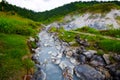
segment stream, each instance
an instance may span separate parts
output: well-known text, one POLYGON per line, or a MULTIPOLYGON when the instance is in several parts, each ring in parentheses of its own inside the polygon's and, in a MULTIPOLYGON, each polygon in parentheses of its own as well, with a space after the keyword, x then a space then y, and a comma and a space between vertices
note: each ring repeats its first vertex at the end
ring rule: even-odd
POLYGON ((70 58, 68 58, 64 55, 63 54, 64 49, 66 49, 68 45, 67 44, 67 43, 61 41, 56 37, 54 33, 51 34, 47 32, 47 29, 48 29, 50 25, 45 27, 47 28, 46 29, 42 30, 39 34, 39 39, 40 39, 38 43, 40 46, 36 51, 36 55, 35 55, 37 59, 40 63, 40 65, 36 64, 37 68, 39 68, 34 75, 35 76, 36 76, 35 80, 67 80, 69 79, 65 79, 63 76, 63 72, 66 67, 70 67, 70 72, 71 70, 70 74, 73 75, 73 77, 72 75, 73 80, 80 80, 75 76, 77 75, 74 75, 73 69, 75 65, 75 64, 70 61, 70 58), (42 75, 42 79, 38 74, 39 72, 43 72, 41 73, 42 75))

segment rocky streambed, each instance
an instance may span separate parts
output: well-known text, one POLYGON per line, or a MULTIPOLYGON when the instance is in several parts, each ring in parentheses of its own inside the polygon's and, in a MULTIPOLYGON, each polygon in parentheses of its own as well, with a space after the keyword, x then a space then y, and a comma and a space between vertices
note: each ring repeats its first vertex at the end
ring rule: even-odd
POLYGON ((32 57, 32 58, 36 63, 37 70, 33 76, 32 80, 120 80, 120 65, 119 63, 120 59, 120 55, 114 55, 114 59, 115 59, 119 62, 113 63, 115 64, 111 63, 110 59, 109 54, 100 55, 97 55, 97 51, 93 50, 86 50, 86 47, 90 45, 89 44, 86 40, 80 40, 80 38, 76 36, 76 40, 80 46, 78 47, 70 47, 70 45, 69 44, 58 39, 55 33, 48 33, 47 29, 48 29, 49 26, 47 26, 46 29, 45 29, 39 33, 39 40, 37 44, 38 46, 38 48, 34 50, 35 52, 35 53, 32 57))

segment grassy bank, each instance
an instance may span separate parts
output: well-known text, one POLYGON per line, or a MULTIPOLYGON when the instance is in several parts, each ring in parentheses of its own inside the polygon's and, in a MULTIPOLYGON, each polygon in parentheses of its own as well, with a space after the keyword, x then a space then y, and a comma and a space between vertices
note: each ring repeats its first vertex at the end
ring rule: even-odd
MULTIPOLYGON (((120 53, 120 41, 119 40, 111 39, 107 39, 104 37, 103 36, 108 34, 106 34, 104 33, 105 34, 102 33, 101 35, 100 31, 96 30, 92 28, 84 27, 86 28, 79 28, 75 30, 70 31, 66 31, 62 28, 59 30, 58 30, 54 27, 50 29, 50 32, 54 32, 58 33, 59 38, 62 39, 62 40, 70 43, 71 42, 75 43, 71 45, 74 46, 78 46, 78 45, 75 41, 75 36, 79 35, 81 39, 87 39, 90 44, 91 45, 87 48, 90 49, 96 49, 95 44, 97 44, 97 48, 98 47, 103 50, 107 53, 109 52, 113 52, 120 53), (78 32, 82 32, 87 33, 85 32, 95 34, 95 36, 89 35, 81 34, 78 32)), ((114 35, 118 35, 119 35, 116 31, 118 30, 111 30, 107 32, 106 30, 106 33, 114 33, 114 35)), ((114 36, 110 34, 109 34, 107 35, 111 36, 114 36)))
POLYGON ((31 36, 35 36, 35 34, 39 31, 40 25, 40 23, 32 21, 32 20, 21 18, 20 16, 16 15, 12 15, 8 13, 0 13, 0 80, 22 80, 22 76, 29 73, 30 74, 32 74, 33 70, 32 69, 34 65, 34 64, 31 60, 30 58, 31 54, 28 47, 27 42, 27 41, 30 35, 31 36))

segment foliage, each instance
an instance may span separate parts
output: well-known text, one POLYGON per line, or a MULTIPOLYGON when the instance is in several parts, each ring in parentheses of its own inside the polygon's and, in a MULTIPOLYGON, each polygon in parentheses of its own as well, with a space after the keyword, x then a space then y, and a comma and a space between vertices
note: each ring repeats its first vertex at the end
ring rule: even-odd
POLYGON ((120 38, 120 29, 109 29, 111 30, 106 30, 100 31, 100 34, 110 36, 120 38))
POLYGON ((38 31, 34 29, 38 28, 38 23, 34 22, 30 20, 26 19, 25 20, 16 16, 9 16, 9 17, 5 15, 3 16, 1 13, 0 16, 1 14, 0 19, 0 32, 11 34, 12 33, 13 34, 28 35, 33 35, 38 31))
POLYGON ((22 16, 23 17, 31 19, 35 21, 40 21, 45 23, 49 23, 55 21, 55 20, 59 20, 66 15, 70 13, 78 12, 83 13, 87 11, 95 13, 98 12, 96 13, 101 12, 107 12, 111 10, 112 9, 114 9, 119 8, 120 4, 119 1, 115 1, 101 2, 103 1, 99 2, 95 1, 88 2, 84 2, 78 1, 80 2, 74 2, 73 4, 73 2, 69 4, 67 4, 63 6, 59 7, 49 11, 40 12, 36 12, 29 10, 28 10, 24 8, 20 8, 14 5, 12 5, 6 2, 1 2, 0 5, 0 11, 4 11, 7 12, 11 11, 11 14, 14 15, 16 14, 14 13, 16 13, 22 16))
POLYGON ((38 30, 36 29, 40 28, 37 26, 40 26, 40 23, 36 22, 33 21, 28 19, 22 18, 20 16, 16 15, 11 15, 10 13, 4 12, 0 12, 0 80, 22 80, 21 77, 26 74, 26 69, 28 73, 29 69, 33 67, 33 62, 29 59, 30 53, 27 43, 27 40, 28 36, 34 36, 38 30), (24 59, 23 59, 25 55, 26 56, 28 57, 24 59))
POLYGON ((27 68, 22 65, 25 64, 30 67, 34 67, 30 64, 32 64, 34 63, 31 63, 31 60, 28 60, 27 63, 22 60, 22 57, 30 53, 27 45, 26 44, 26 37, 14 34, 10 35, 12 34, 6 34, 0 33, 0 80, 12 80, 10 79, 15 80, 21 80, 20 78, 22 74, 23 69, 25 69, 27 68), (28 62, 29 64, 27 64, 28 62))
POLYGON ((111 51, 115 52, 120 53, 120 41, 114 40, 104 39, 106 40, 101 40, 99 43, 99 47, 103 49, 104 50, 111 51))

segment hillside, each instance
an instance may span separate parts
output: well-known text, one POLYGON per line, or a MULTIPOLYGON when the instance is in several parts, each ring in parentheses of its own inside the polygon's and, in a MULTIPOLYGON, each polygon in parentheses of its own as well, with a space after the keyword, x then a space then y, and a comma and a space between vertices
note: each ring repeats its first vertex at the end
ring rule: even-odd
POLYGON ((9 12, 0 12, 0 80, 21 80, 22 76, 26 75, 24 74, 29 74, 34 72, 29 70, 32 69, 34 65, 35 64, 31 61, 30 56, 31 58, 31 53, 28 47, 27 42, 30 36, 35 36, 39 30, 38 31, 40 24, 40 23, 32 21, 33 20, 26 19, 19 16, 17 14, 13 15, 9 12))
POLYGON ((62 18, 66 15, 70 14, 71 13, 85 13, 86 11, 103 12, 108 12, 112 9, 114 8, 118 8, 120 5, 119 1, 116 1, 102 2, 93 1, 89 2, 83 2, 79 1, 81 2, 74 2, 70 4, 67 4, 63 6, 59 7, 49 11, 41 12, 36 12, 22 8, 20 8, 14 5, 9 4, 6 2, 1 2, 0 5, 0 11, 12 11, 13 15, 14 13, 14 12, 22 16, 23 17, 31 19, 35 21, 40 21, 45 23, 49 23, 57 20, 61 20, 61 18, 62 18))

